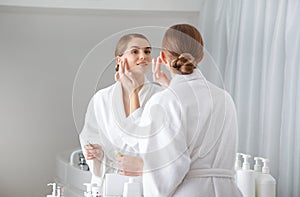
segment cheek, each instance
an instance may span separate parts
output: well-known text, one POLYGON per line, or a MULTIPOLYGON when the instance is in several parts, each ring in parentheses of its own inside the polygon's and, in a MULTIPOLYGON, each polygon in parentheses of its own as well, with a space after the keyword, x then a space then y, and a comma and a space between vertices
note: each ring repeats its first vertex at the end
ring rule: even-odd
POLYGON ((129 60, 127 60, 128 64, 130 70, 131 69, 135 67, 136 66, 136 62, 132 60, 127 59, 129 60))
POLYGON ((124 56, 125 59, 126 57, 129 69, 133 68, 136 64, 136 60, 133 56, 129 55, 128 56, 124 56))
POLYGON ((152 55, 148 55, 147 57, 146 55, 146 58, 148 62, 152 62, 152 55))

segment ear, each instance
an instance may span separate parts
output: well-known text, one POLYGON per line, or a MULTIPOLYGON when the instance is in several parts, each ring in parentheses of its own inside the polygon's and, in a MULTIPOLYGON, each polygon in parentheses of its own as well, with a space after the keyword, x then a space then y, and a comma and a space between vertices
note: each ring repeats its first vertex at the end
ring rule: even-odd
POLYGON ((162 61, 166 66, 167 64, 166 55, 165 54, 162 50, 160 53, 160 57, 162 61))
POLYGON ((121 58, 122 57, 117 56, 115 59, 117 64, 120 62, 121 58))

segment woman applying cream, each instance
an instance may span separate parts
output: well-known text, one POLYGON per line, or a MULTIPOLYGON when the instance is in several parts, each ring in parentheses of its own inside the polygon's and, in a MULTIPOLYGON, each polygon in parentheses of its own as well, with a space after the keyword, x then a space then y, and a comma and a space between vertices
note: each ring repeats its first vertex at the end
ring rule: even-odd
POLYGON ((119 65, 125 61, 129 69, 135 70, 132 71, 139 82, 139 86, 136 92, 138 95, 141 105, 144 106, 148 99, 155 93, 160 91, 160 87, 147 82, 144 76, 145 73, 149 70, 152 58, 151 53, 151 46, 147 38, 140 34, 129 34, 120 38, 115 50, 116 62, 117 62, 115 78, 117 82, 114 84, 97 92, 90 101, 86 114, 84 126, 80 136, 80 140, 83 151, 92 172, 92 182, 100 183, 101 179, 100 178, 103 168, 102 161, 105 156, 108 169, 108 173, 120 168, 122 168, 117 173, 130 176, 140 176, 142 172, 143 162, 136 152, 134 145, 122 132, 118 122, 118 118, 126 118, 130 113, 130 94, 124 86, 117 81, 119 78, 119 65), (124 153, 120 160, 119 165, 116 165, 116 151, 121 150, 130 153, 134 153, 130 155, 124 153))

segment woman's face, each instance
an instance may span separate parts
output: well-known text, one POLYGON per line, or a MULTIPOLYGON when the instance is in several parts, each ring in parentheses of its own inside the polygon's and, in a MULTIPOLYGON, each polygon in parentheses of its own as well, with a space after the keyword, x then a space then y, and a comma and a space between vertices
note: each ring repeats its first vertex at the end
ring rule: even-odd
POLYGON ((147 40, 139 38, 133 38, 128 44, 126 51, 124 53, 121 57, 117 57, 117 59, 116 59, 118 63, 126 58, 127 60, 128 66, 130 70, 138 66, 140 66, 145 74, 149 69, 151 65, 152 57, 151 52, 152 50, 150 45, 147 40))

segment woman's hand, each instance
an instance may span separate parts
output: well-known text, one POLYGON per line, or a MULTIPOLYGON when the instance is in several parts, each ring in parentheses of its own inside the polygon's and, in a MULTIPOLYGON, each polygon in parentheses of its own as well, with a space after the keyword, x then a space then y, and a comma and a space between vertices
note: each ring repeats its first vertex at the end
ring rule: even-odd
POLYGON ((104 153, 102 147, 98 144, 89 144, 84 146, 85 150, 86 158, 87 160, 91 160, 98 159, 100 161, 101 161, 104 155, 104 153))
POLYGON ((130 96, 134 93, 138 93, 138 92, 141 88, 144 82, 144 74, 142 68, 141 68, 138 66, 135 67, 129 70, 127 59, 125 58, 124 60, 120 61, 119 65, 119 70, 116 74, 115 76, 116 80, 120 81, 125 90, 127 95, 130 96))
POLYGON ((144 163, 142 159, 138 157, 125 155, 123 155, 115 158, 117 159, 119 166, 119 174, 129 176, 142 176, 143 172, 142 174, 144 163))
POLYGON ((153 79, 154 82, 158 82, 163 88, 167 88, 169 85, 170 81, 166 75, 162 70, 161 72, 161 65, 162 61, 160 57, 157 57, 157 58, 156 62, 154 58, 152 61, 152 65, 153 79))

